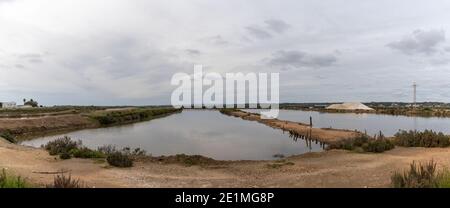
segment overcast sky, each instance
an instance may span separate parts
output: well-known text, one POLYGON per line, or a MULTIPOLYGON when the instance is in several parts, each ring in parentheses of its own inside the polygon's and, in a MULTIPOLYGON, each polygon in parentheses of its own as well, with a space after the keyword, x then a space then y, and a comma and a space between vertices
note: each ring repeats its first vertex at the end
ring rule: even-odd
POLYGON ((193 73, 193 64, 203 64, 209 72, 280 72, 280 101, 285 102, 366 101, 412 101, 412 81, 418 84, 418 101, 439 101, 450 102, 450 41, 447 37, 450 32, 450 0, 417 1, 413 0, 293 0, 274 1, 258 0, 229 0, 225 1, 201 0, 177 1, 125 0, 0 0, 0 101, 12 101, 21 102, 22 98, 35 98, 43 104, 120 105, 169 104, 171 92, 175 87, 170 85, 171 76, 177 72, 193 73))

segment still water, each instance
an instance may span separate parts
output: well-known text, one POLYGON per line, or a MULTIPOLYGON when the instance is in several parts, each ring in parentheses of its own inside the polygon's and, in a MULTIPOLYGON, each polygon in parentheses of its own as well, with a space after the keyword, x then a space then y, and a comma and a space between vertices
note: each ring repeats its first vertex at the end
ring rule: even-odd
MULTIPOLYGON (((326 128, 330 127, 338 129, 358 130, 362 132, 367 131, 368 134, 373 135, 382 131, 385 136, 392 136, 399 130, 416 130, 421 131, 427 129, 444 132, 446 134, 450 134, 450 118, 426 117, 419 117, 397 116, 377 114, 367 114, 345 113, 325 113, 313 111, 289 110, 280 110, 278 119, 299 122, 309 124, 309 119, 311 115, 314 127, 326 128)), ((245 111, 257 113, 260 110, 245 110, 245 111)))
POLYGON ((272 156, 279 154, 287 156, 310 152, 323 151, 321 145, 314 142, 309 142, 300 139, 296 141, 290 138, 288 133, 284 133, 280 130, 274 129, 256 122, 246 121, 241 119, 220 114, 218 111, 206 110, 184 110, 183 112, 166 117, 145 122, 123 126, 106 128, 83 130, 60 135, 44 137, 22 142, 23 145, 38 147, 50 141, 65 135, 77 140, 81 140, 85 146, 92 148, 110 144, 120 147, 142 148, 154 156, 179 154, 198 155, 202 155, 220 160, 261 160, 276 159, 272 156))

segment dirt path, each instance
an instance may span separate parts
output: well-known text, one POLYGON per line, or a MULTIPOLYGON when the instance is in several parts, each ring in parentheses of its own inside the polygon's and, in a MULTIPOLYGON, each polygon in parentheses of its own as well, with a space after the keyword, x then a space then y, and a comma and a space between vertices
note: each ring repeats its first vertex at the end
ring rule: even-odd
POLYGON ((196 166, 189 167, 179 164, 162 164, 155 162, 137 162, 134 167, 125 169, 109 167, 106 163, 88 159, 80 159, 60 160, 48 155, 44 150, 25 147, 8 143, 0 139, 0 168, 5 168, 9 171, 26 178, 31 182, 42 185, 52 183, 53 175, 36 173, 64 170, 69 170, 74 178, 78 178, 89 186, 102 187, 389 187, 390 177, 394 171, 406 168, 413 160, 425 162, 433 159, 441 166, 450 164, 450 148, 399 148, 380 154, 362 154, 339 150, 335 150, 318 153, 310 153, 285 159, 285 162, 263 161, 249 161, 225 162, 220 165, 214 165, 202 167, 196 166))
POLYGON ((302 123, 282 120, 274 119, 261 119, 260 115, 255 113, 251 113, 238 110, 225 113, 231 116, 239 117, 245 120, 255 121, 264 124, 273 128, 277 128, 286 131, 291 131, 295 132, 300 135, 307 137, 309 137, 305 135, 312 135, 311 137, 315 140, 328 144, 330 144, 346 139, 354 138, 360 135, 362 133, 348 130, 333 129, 327 128, 311 128, 307 125, 302 123))

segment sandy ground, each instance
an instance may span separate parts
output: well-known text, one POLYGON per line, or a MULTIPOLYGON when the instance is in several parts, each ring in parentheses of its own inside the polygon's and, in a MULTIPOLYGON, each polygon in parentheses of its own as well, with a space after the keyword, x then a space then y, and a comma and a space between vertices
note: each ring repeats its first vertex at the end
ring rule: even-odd
POLYGON ((44 150, 26 147, 8 143, 0 139, 0 168, 6 168, 8 172, 25 177, 28 181, 43 186, 52 182, 54 175, 41 173, 64 170, 69 171, 74 178, 78 178, 90 187, 389 187, 390 177, 393 172, 407 168, 412 161, 426 162, 432 159, 436 161, 441 168, 450 164, 450 148, 399 148, 383 153, 377 154, 371 153, 363 154, 340 150, 334 150, 318 153, 310 153, 294 157, 286 158, 284 162, 266 161, 247 161, 223 162, 223 164, 206 166, 187 166, 180 164, 163 164, 156 162, 137 162, 133 168, 118 168, 110 167, 106 163, 88 159, 80 159, 60 160, 48 155, 44 150))

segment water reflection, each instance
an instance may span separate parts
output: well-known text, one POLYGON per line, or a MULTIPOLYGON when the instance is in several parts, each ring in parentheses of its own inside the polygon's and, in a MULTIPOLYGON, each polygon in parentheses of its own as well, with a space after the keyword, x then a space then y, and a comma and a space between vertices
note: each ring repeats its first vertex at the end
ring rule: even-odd
POLYGON ((314 142, 315 145, 319 145, 322 149, 326 149, 326 147, 325 143, 321 142, 318 140, 313 138, 311 130, 306 134, 304 135, 292 130, 289 130, 289 136, 294 142, 298 142, 298 139, 300 139, 304 141, 306 146, 311 149, 313 148, 313 146, 312 142, 314 142))
MULTIPOLYGON (((168 117, 131 125, 99 129, 93 129, 78 131, 66 134, 73 138, 82 140, 83 144, 91 148, 96 148, 100 146, 111 144, 120 148, 128 146, 133 148, 140 147, 155 156, 180 154, 182 153, 192 155, 198 154, 222 160, 256 160, 275 159, 272 155, 281 154, 288 156, 310 152, 322 151, 323 147, 319 144, 312 142, 296 142, 299 136, 295 141, 278 129, 273 129, 257 122, 248 121, 233 117, 222 115, 219 112, 210 110, 185 110, 181 113, 172 115, 168 117)), ((63 135, 57 136, 49 136, 23 142, 22 144, 38 147, 63 135)))

